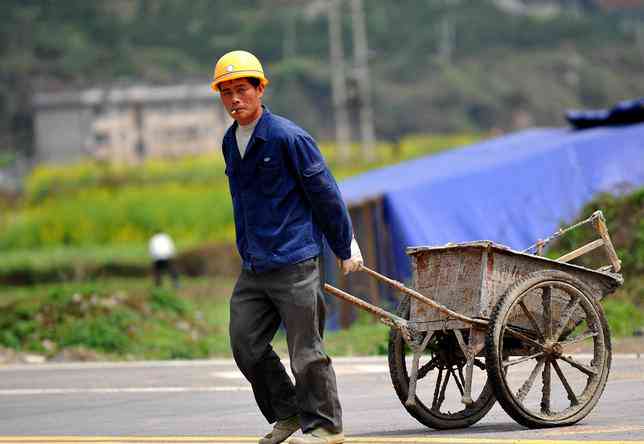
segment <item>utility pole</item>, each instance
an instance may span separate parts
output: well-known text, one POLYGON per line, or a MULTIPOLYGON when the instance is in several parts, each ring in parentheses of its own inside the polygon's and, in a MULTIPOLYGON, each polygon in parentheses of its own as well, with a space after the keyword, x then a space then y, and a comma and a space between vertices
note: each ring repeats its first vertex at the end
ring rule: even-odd
POLYGON ((362 0, 351 0, 353 31, 353 42, 355 65, 355 74, 359 95, 360 117, 360 127, 363 159, 367 161, 373 160, 375 156, 375 136, 373 120, 373 113, 371 99, 371 94, 370 79, 368 65, 368 47, 364 12, 362 0))
POLYGON ((638 22, 636 21, 634 22, 635 28, 634 26, 635 32, 635 38, 637 46, 638 47, 642 57, 643 60, 644 58, 644 31, 641 26, 638 26, 638 22))
POLYGON ((349 140, 350 136, 349 129, 349 118, 347 108, 347 89, 344 65, 344 52, 342 42, 342 36, 340 16, 339 12, 340 0, 329 0, 328 5, 329 36, 330 42, 330 53, 332 84, 332 94, 336 128, 336 141, 339 159, 342 161, 348 161, 350 156, 350 151, 349 140))
POLYGON ((451 63, 454 42, 454 32, 453 28, 450 23, 449 18, 444 17, 440 25, 440 34, 439 59, 446 63, 449 64, 451 63))
POLYGON ((283 15, 284 25, 284 34, 282 48, 282 55, 283 59, 288 59, 294 57, 296 54, 297 28, 297 11, 291 7, 286 7, 283 15))

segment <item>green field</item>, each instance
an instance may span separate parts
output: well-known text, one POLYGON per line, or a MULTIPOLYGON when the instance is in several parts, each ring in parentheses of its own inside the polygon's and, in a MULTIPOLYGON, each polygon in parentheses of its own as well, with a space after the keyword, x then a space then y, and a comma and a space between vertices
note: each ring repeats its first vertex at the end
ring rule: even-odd
MULTIPOLYGON (((156 229, 163 229, 173 237, 180 251, 188 252, 206 245, 234 243, 234 227, 231 203, 221 154, 170 160, 152 160, 136 166, 85 163, 65 166, 43 166, 36 168, 26 181, 24 193, 16 201, 0 200, 0 283, 32 283, 105 276, 118 269, 123 271, 122 275, 141 275, 148 263, 146 242, 156 229)), ((347 162, 336 158, 334 146, 328 143, 319 144, 331 169, 338 180, 375 168, 475 142, 484 136, 477 134, 410 136, 402 139, 399 145, 377 144, 376 159, 368 163, 360 160, 359 145, 352 145, 351 159, 347 162)))

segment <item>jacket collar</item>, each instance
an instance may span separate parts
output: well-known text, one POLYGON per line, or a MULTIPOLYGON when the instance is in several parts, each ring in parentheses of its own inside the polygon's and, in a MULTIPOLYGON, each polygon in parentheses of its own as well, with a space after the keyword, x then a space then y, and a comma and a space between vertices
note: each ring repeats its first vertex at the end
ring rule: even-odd
MULTIPOLYGON (((271 113, 267 106, 261 105, 263 110, 262 115, 257 123, 251 139, 260 139, 264 141, 268 141, 268 133, 270 125, 271 113)), ((235 120, 229 130, 225 136, 228 140, 232 140, 237 129, 239 125, 235 120)), ((249 143, 250 146, 250 140, 249 143)))
POLYGON ((261 106, 263 111, 261 116, 256 126, 253 134, 253 138, 257 138, 267 142, 268 139, 268 132, 270 124, 269 123, 271 118, 271 114, 268 108, 264 105, 261 106))

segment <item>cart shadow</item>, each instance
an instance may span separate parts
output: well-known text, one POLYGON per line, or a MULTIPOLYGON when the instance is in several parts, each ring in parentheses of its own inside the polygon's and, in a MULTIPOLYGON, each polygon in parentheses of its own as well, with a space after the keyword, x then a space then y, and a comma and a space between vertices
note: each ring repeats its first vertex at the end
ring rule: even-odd
POLYGON ((474 435, 479 434, 489 434, 493 433, 497 434, 503 432, 515 432, 525 430, 527 429, 520 425, 512 423, 505 423, 503 424, 489 424, 478 426, 473 426, 461 429, 441 430, 436 430, 428 428, 424 428, 401 430, 394 431, 361 433, 361 434, 351 435, 354 437, 387 436, 402 436, 409 435, 430 434, 434 436, 474 435))

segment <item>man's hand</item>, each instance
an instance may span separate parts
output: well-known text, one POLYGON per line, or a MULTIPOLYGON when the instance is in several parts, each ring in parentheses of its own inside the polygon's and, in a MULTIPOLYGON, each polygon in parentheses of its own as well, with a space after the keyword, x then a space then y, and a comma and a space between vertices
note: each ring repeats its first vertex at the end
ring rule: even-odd
POLYGON ((362 257, 354 257, 341 261, 341 266, 343 274, 347 275, 352 272, 359 271, 363 264, 363 260, 362 257))
POLYGON ((363 264, 364 263, 360 249, 354 237, 351 243, 351 258, 339 261, 340 262, 340 266, 344 275, 347 275, 352 272, 359 271, 363 264))

